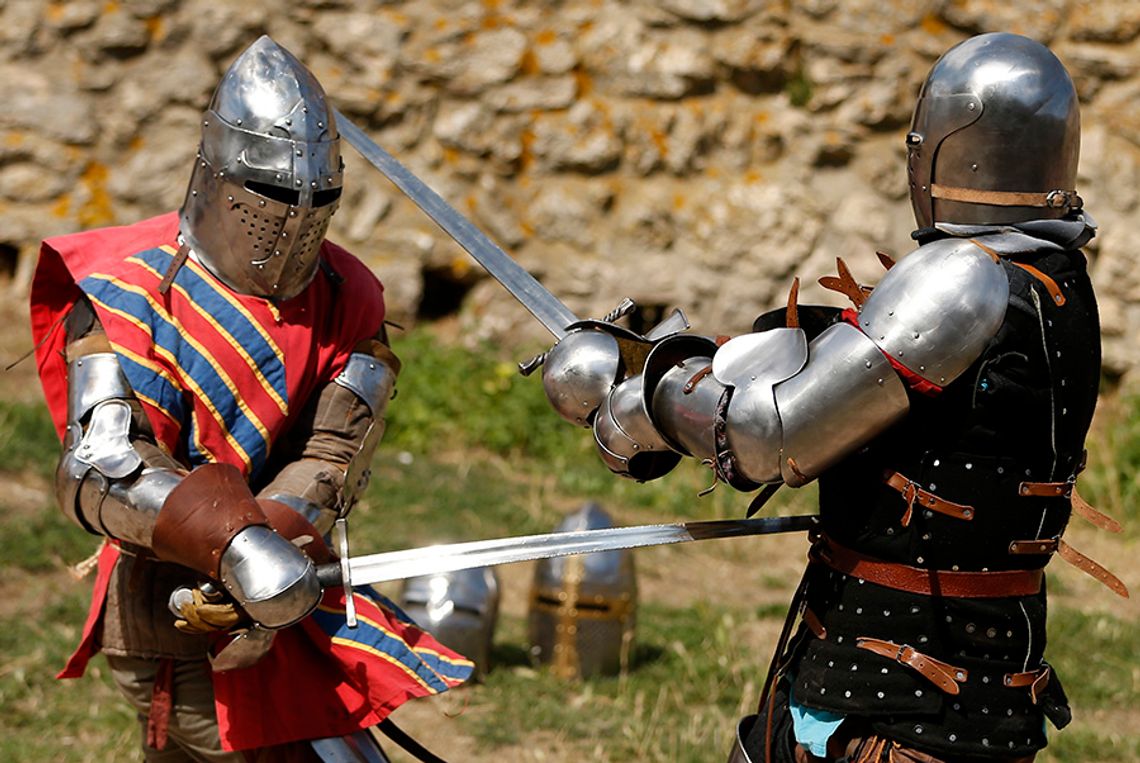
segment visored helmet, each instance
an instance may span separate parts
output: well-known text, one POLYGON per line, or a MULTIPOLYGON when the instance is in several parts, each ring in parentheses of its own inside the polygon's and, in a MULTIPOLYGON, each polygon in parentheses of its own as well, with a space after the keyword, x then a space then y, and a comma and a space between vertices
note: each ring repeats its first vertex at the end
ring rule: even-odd
POLYGON ((204 118, 201 144, 181 213, 181 232, 204 266, 237 292, 282 300, 298 295, 312 280, 318 267, 319 251, 331 217, 338 205, 344 176, 335 119, 320 83, 302 63, 267 36, 260 37, 233 62, 218 85, 204 118))
POLYGON ((400 602, 403 609, 414 621, 437 638, 441 643, 459 652, 475 663, 474 680, 482 680, 490 668, 493 639, 500 601, 500 583, 495 569, 487 567, 414 577, 405 582, 400 602))
MULTIPOLYGON (((537 663, 550 664, 558 675, 567 678, 583 678, 595 675, 615 675, 628 666, 633 643, 636 618, 636 584, 632 554, 627 549, 542 560, 537 564, 531 595, 528 627, 532 656, 537 663)), ((608 528, 614 526, 610 517, 598 504, 588 503, 560 523, 555 532, 608 528)))
POLYGON ((1080 140, 1079 108, 1075 88, 1064 66, 1047 47, 1029 38, 1009 33, 991 33, 973 37, 951 48, 936 62, 921 89, 907 141, 910 194, 918 226, 927 228, 935 222, 994 224, 1061 217, 1083 205, 1075 190, 1080 140))

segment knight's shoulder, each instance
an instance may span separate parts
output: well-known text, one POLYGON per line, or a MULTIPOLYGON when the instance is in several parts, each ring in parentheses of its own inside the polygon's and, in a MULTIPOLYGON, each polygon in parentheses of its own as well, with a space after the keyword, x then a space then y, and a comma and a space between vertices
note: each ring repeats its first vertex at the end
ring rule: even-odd
POLYGON ((889 298, 925 298, 947 306, 958 304, 968 308, 978 300, 998 299, 1003 305, 1008 295, 1008 277, 997 255, 972 239, 946 238, 924 244, 902 258, 887 272, 876 287, 872 296, 876 302, 882 302, 889 298))
POLYGON ((326 264, 340 281, 342 287, 353 291, 368 292, 383 292, 383 284, 372 269, 358 257, 339 245, 326 239, 322 244, 321 255, 326 264))

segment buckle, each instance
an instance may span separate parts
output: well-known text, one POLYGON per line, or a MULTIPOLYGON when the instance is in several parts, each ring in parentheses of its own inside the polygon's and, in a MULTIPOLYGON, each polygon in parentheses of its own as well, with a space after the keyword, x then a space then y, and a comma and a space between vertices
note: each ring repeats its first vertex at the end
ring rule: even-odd
POLYGON ((1045 206, 1049 208, 1062 209, 1080 209, 1083 205, 1083 201, 1079 195, 1074 191, 1064 190, 1052 190, 1046 194, 1045 201, 1045 206))

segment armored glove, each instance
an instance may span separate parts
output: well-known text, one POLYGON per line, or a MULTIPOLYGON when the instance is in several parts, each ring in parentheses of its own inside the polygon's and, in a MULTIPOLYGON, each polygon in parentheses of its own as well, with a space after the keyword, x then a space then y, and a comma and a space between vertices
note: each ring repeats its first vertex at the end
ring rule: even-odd
POLYGON ((152 548, 159 558, 181 564, 218 580, 236 602, 254 620, 266 628, 281 628, 299 621, 316 607, 321 591, 311 558, 272 528, 264 507, 272 502, 257 502, 239 470, 226 464, 207 464, 194 470, 171 492, 163 504, 155 524, 152 548))
POLYGON ((215 600, 198 588, 187 588, 178 590, 177 610, 182 619, 176 620, 175 627, 184 633, 197 634, 231 630, 243 622, 243 615, 232 600, 215 600))

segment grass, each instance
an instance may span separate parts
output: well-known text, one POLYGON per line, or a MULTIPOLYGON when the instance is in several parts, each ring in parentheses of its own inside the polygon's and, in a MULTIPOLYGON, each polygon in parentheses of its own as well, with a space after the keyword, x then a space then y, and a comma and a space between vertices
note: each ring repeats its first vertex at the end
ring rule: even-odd
MULTIPOLYGON (((405 367, 370 485, 352 518, 352 541, 357 554, 429 543, 549 531, 564 512, 595 499, 625 523, 742 515, 750 497, 720 487, 709 496, 697 497, 712 481, 707 469, 689 461, 661 480, 641 485, 614 477, 597 461, 589 433, 565 424, 548 409, 538 380, 519 378, 509 357, 496 347, 470 351, 441 344, 426 330, 395 343, 405 367)), ((517 760, 517 751, 554 739, 573 758, 619 761, 702 761, 723 759, 737 718, 752 710, 785 606, 772 601, 791 594, 791 584, 738 546, 707 544, 697 552, 638 556, 644 594, 639 611, 634 669, 622 677, 567 684, 528 662, 524 619, 516 611, 503 614, 496 636, 495 666, 485 683, 460 692, 467 709, 447 725, 477 760, 517 760), (685 596, 693 580, 714 574, 732 575, 709 586, 756 591, 756 598, 685 596), (710 558, 724 565, 705 571, 684 560, 710 558)), ((0 492, 0 528, 7 545, 0 587, 0 713, 0 761, 59 761, 139 760, 136 720, 113 690, 99 659, 81 682, 57 682, 52 678, 79 636, 90 582, 72 583, 63 569, 90 554, 94 539, 72 526, 52 504, 50 482, 59 447, 45 411, 40 406, 0 401, 0 477, 13 488, 0 492)), ((1094 615, 1072 596, 1055 598, 1050 615, 1050 653, 1075 707, 1075 721, 1062 733, 1055 733, 1039 761, 1140 760, 1140 668, 1134 607, 1094 615)), ((1090 446, 1090 467, 1079 483, 1085 497, 1126 524, 1126 545, 1140 533, 1140 398, 1106 399, 1090 446)), ((780 490, 768 512, 810 512, 814 491, 780 490)), ((765 553, 799 559, 801 542, 765 544, 765 553)))

